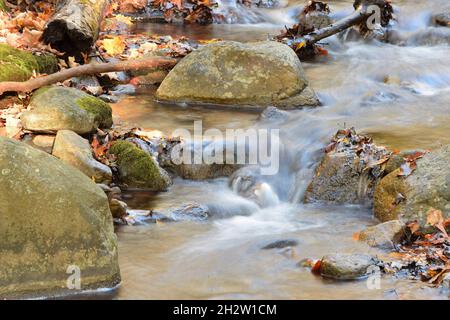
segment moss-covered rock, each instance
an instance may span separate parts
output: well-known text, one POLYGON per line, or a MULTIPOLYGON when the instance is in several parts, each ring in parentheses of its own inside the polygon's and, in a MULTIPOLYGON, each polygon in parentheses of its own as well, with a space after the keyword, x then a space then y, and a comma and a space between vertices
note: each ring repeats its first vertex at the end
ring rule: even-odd
POLYGON ((67 288, 69 276, 79 267, 81 290, 116 286, 120 281, 120 276, 118 262, 117 239, 114 233, 111 213, 109 209, 107 196, 94 182, 79 171, 48 154, 25 144, 11 139, 0 137, 0 293, 0 297, 49 296, 70 293, 75 293, 80 290, 67 288))
POLYGON ((121 140, 114 142, 109 150, 109 153, 116 156, 116 163, 118 167, 121 183, 125 184, 129 187, 134 188, 142 188, 157 191, 162 191, 167 189, 171 184, 171 179, 165 170, 161 168, 155 159, 132 143, 128 141, 121 140))
POLYGON ((450 214, 450 144, 439 149, 427 154, 421 159, 417 160, 417 168, 409 177, 399 176, 400 169, 395 170, 381 180, 375 189, 374 198, 374 212, 376 217, 382 221, 386 221, 399 219, 403 222, 413 220, 417 220, 425 225, 428 210, 431 208, 440 209, 447 218, 450 214))
POLYGON ((32 131, 43 132, 55 132, 61 130, 70 130, 79 134, 83 134, 91 132, 97 128, 108 128, 112 126, 112 109, 107 103, 80 90, 73 88, 54 86, 40 88, 34 93, 30 103, 32 110, 24 113, 22 117, 22 123, 25 129, 32 131))
POLYGON ((300 61, 294 51, 286 45, 272 41, 267 41, 247 44, 229 41, 224 41, 205 46, 191 53, 180 61, 171 71, 162 83, 157 92, 158 99, 178 102, 207 103, 261 107, 266 107, 270 105, 289 109, 307 106, 316 106, 320 104, 314 92, 309 86, 300 61))
POLYGON ((45 73, 49 74, 58 71, 58 61, 56 57, 51 55, 46 54, 38 56, 26 51, 16 49, 6 44, 0 44, 0 82, 5 81, 26 81, 33 75, 33 71, 40 73, 45 73))

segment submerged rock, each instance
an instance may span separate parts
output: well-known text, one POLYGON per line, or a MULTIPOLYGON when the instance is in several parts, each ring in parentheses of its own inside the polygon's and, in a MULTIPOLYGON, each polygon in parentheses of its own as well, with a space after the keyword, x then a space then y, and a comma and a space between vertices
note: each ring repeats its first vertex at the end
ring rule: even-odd
POLYGON ((56 136, 53 151, 53 155, 70 165, 76 168, 98 183, 108 183, 112 181, 112 172, 110 168, 95 159, 93 155, 92 150, 88 141, 75 133, 75 132, 68 130, 59 130, 56 136))
POLYGON ((82 290, 115 287, 120 281, 120 277, 117 253, 117 240, 114 233, 112 219, 106 195, 94 182, 79 171, 56 158, 44 152, 12 139, 0 137, 0 266, 0 297, 49 296, 66 293, 75 293, 80 290, 67 288, 68 278, 79 267, 82 290))
POLYGON ((156 93, 158 99, 177 102, 198 103, 214 103, 212 104, 263 106, 273 105, 282 108, 290 109, 306 106, 319 106, 319 101, 314 92, 308 85, 301 63, 293 50, 286 45, 272 41, 245 44, 236 42, 225 41, 207 45, 191 53, 180 61, 172 70, 164 80, 156 93))
POLYGON ((261 120, 274 121, 284 121, 288 119, 290 114, 286 111, 284 111, 272 106, 271 106, 267 108, 261 113, 260 118, 261 120))
POLYGON ((322 276, 329 278, 340 280, 354 280, 366 277, 370 274, 370 267, 377 264, 377 260, 370 255, 364 254, 334 254, 325 256, 322 258, 320 266, 320 272, 322 276))
POLYGON ((136 146, 136 145, 128 141, 119 140, 112 144, 109 153, 115 156, 121 182, 131 188, 142 188, 157 191, 165 191, 172 183, 170 178, 166 171, 160 167, 157 161, 150 155, 136 146))
POLYGON ((376 184, 382 176, 383 172, 383 168, 381 164, 387 161, 390 155, 386 148, 376 146, 368 136, 357 135, 353 128, 352 129, 341 130, 336 134, 331 143, 326 149, 325 155, 322 161, 317 168, 314 176, 305 193, 305 202, 319 202, 334 203, 338 204, 347 203, 355 204, 367 202, 371 202, 376 184))
POLYGON ((381 180, 375 189, 374 200, 374 212, 376 217, 382 221, 386 221, 399 219, 404 222, 414 220, 418 220, 423 225, 426 221, 427 212, 431 207, 442 211, 445 217, 448 217, 450 212, 450 144, 439 149, 424 155, 422 159, 417 159, 417 168, 408 176, 399 176, 400 169, 395 170, 381 180))
POLYGON ((366 242, 369 246, 376 247, 390 248, 394 247, 394 245, 399 243, 403 239, 405 235, 404 224, 398 220, 395 220, 386 222, 367 228, 359 233, 359 240, 366 242))
POLYGON ((278 249, 282 249, 288 247, 293 247, 298 245, 298 241, 296 240, 289 239, 287 240, 278 240, 270 243, 263 247, 262 248, 263 250, 278 249))
POLYGON ((172 208, 165 210, 159 213, 173 221, 188 220, 206 220, 209 216, 210 212, 207 206, 197 203, 193 202, 193 203, 184 204, 179 207, 172 208))
POLYGON ((32 110, 24 113, 21 118, 24 129, 39 132, 55 132, 59 130, 70 130, 80 134, 85 134, 91 132, 97 128, 108 128, 112 126, 112 109, 107 103, 95 97, 89 95, 77 89, 57 86, 43 87, 34 93, 30 103, 32 110))

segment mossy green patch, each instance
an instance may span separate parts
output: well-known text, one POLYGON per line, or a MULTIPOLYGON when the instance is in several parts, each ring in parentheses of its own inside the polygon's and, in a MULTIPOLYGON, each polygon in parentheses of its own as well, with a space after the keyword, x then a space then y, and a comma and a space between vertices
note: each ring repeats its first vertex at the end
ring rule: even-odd
POLYGON ((56 57, 49 55, 36 56, 31 53, 13 48, 5 44, 0 44, 0 81, 26 81, 33 75, 33 71, 41 73, 55 73, 58 69, 58 63, 56 57))
POLYGON ((130 142, 122 140, 115 142, 110 148, 109 153, 115 155, 117 159, 116 161, 119 169, 121 182, 131 187, 143 188, 158 191, 166 190, 171 183, 170 177, 166 173, 151 156, 130 142))
POLYGON ((87 95, 83 97, 76 100, 76 104, 83 109, 89 113, 94 115, 96 122, 100 128, 109 128, 113 125, 112 116, 112 110, 110 106, 105 102, 98 98, 91 96, 87 95))
POLYGON ((0 0, 0 11, 8 11, 8 7, 5 5, 4 0, 0 0))

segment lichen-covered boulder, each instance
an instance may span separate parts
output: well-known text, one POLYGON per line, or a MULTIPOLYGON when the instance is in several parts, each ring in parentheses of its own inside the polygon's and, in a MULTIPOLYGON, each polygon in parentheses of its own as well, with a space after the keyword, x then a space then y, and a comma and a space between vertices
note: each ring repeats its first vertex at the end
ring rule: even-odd
POLYGON ((424 155, 422 159, 417 159, 417 168, 407 177, 399 175, 400 169, 395 170, 381 180, 375 189, 374 198, 374 211, 375 215, 379 220, 384 221, 394 220, 398 219, 404 222, 412 220, 417 220, 423 225, 426 221, 427 213, 430 208, 440 209, 447 218, 450 214, 450 144, 438 149, 424 155))
POLYGON ((207 45, 191 53, 180 61, 171 71, 158 89, 156 94, 158 99, 177 102, 197 103, 212 103, 216 104, 266 107, 271 105, 287 109, 309 106, 316 106, 320 104, 314 92, 309 86, 300 61, 293 50, 286 45, 277 42, 271 41, 244 44, 236 42, 227 41, 207 45))
POLYGON ((157 161, 149 154, 141 149, 131 142, 122 140, 114 142, 109 150, 109 153, 115 156, 121 183, 131 188, 139 188, 148 189, 156 191, 165 191, 172 183, 170 178, 166 171, 160 167, 157 161))
POLYGON ((377 260, 370 255, 364 254, 331 254, 323 257, 321 261, 320 272, 322 276, 338 280, 354 280, 363 278, 369 275, 371 270, 369 268, 377 264, 377 260))
POLYGON ((108 128, 112 126, 112 109, 107 103, 80 90, 73 88, 54 86, 41 88, 34 93, 30 103, 32 110, 24 113, 21 118, 24 129, 39 132, 55 132, 61 130, 70 130, 80 134, 85 134, 91 132, 97 128, 108 128))
POLYGON ((370 246, 374 247, 389 248, 393 248, 395 244, 397 244, 404 238, 405 234, 404 225, 401 221, 397 220, 392 220, 374 226, 368 227, 364 230, 360 232, 359 236, 359 240, 366 242, 370 246))
POLYGON ((112 181, 112 172, 110 168, 95 159, 92 153, 92 150, 88 141, 75 133, 75 132, 68 130, 59 130, 55 140, 52 154, 66 163, 76 168, 98 183, 108 183, 112 181))
POLYGON ((40 73, 47 73, 49 74, 58 71, 58 61, 55 56, 46 54, 38 55, 33 55, 32 53, 25 51, 16 49, 6 44, 0 44, 0 82, 5 81, 26 81, 33 75, 33 71, 40 73))
POLYGON ((76 282, 71 282, 69 277, 80 271, 80 290, 115 287, 120 281, 117 251, 117 240, 114 233, 111 213, 108 206, 108 200, 105 194, 94 182, 79 171, 48 154, 25 144, 11 139, 0 137, 0 298, 32 296, 48 296, 78 292, 76 282), (68 283, 75 286, 68 287, 68 283))

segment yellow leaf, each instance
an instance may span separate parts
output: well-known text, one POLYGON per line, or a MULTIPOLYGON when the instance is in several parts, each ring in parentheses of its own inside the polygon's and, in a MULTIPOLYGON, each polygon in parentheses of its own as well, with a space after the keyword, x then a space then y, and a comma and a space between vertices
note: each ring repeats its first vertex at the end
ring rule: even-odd
POLYGON ((300 42, 300 43, 296 45, 295 51, 297 51, 304 47, 306 45, 305 41, 304 41, 300 42))
POLYGON ((124 52, 126 45, 122 37, 119 36, 103 40, 103 48, 106 52, 109 55, 113 56, 122 54, 124 52))

